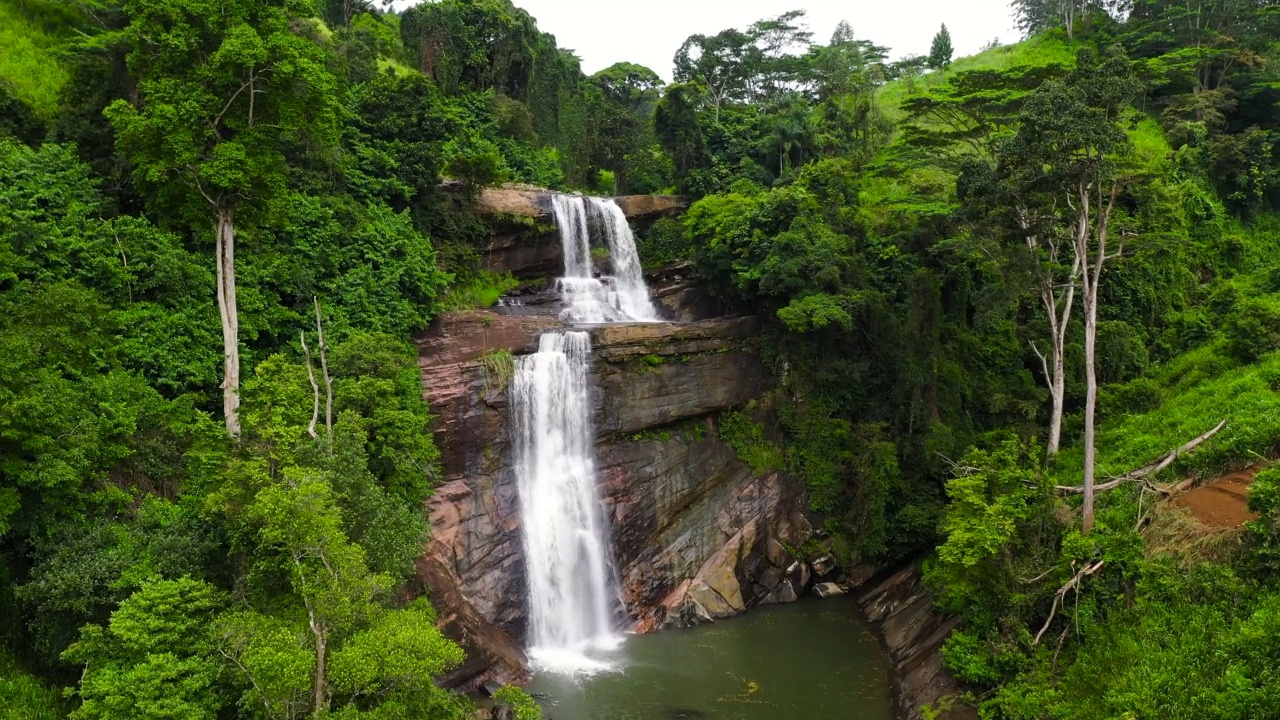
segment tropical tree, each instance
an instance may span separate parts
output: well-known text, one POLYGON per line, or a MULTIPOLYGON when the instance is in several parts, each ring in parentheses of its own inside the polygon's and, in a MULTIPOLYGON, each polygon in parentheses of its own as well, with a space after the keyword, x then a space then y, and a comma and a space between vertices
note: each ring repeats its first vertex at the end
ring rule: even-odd
POLYGON ((1084 412, 1083 531, 1088 534, 1094 524, 1095 431, 1098 393, 1097 348, 1099 289, 1106 264, 1120 254, 1111 241, 1111 225, 1123 187, 1133 179, 1124 164, 1130 142, 1121 122, 1124 109, 1140 89, 1122 49, 1113 48, 1106 57, 1100 59, 1089 49, 1079 51, 1076 69, 1065 79, 1048 81, 1028 99, 1022 112, 1019 132, 1011 142, 1009 172, 1026 186, 1037 188, 1042 199, 1041 212, 1055 213, 1068 232, 1074 258, 1071 269, 1081 298, 1085 335, 1086 403, 1084 412))
POLYGON ((152 192, 156 205, 191 223, 212 216, 217 284, 224 359, 223 408, 227 430, 233 437, 239 434, 240 355, 235 256, 237 221, 258 220, 270 215, 285 189, 288 148, 306 146, 315 152, 336 141, 340 96, 322 48, 292 31, 294 13, 311 14, 308 5, 291 0, 283 6, 244 0, 182 2, 178 0, 130 0, 128 5, 129 70, 139 78, 136 103, 118 99, 106 111, 117 132, 118 150, 133 162, 137 184, 152 192))

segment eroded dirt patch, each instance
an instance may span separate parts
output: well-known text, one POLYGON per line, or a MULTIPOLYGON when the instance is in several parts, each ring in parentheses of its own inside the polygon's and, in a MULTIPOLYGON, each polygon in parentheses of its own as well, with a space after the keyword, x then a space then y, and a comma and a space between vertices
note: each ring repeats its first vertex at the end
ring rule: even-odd
POLYGON ((1179 496, 1172 501, 1174 505, 1188 510, 1193 517, 1207 526, 1222 528, 1234 528, 1250 520, 1256 519, 1258 515, 1248 510, 1247 503, 1247 491, 1261 467, 1254 467, 1245 470, 1225 475, 1179 496))

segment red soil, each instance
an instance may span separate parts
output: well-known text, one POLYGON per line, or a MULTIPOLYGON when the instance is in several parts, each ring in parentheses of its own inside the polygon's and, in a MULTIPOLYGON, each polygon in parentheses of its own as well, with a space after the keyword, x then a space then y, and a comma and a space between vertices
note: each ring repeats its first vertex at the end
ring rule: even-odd
POLYGON ((1241 471, 1225 475, 1181 495, 1172 501, 1174 505, 1188 509, 1191 515, 1207 526, 1227 529, 1236 527, 1250 520, 1256 519, 1258 515, 1247 509, 1247 490, 1260 468, 1254 467, 1241 471))

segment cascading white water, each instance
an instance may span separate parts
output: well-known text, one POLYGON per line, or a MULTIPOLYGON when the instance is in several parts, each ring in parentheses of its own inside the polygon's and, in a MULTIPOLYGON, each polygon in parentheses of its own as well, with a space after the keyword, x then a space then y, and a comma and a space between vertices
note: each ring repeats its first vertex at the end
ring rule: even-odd
POLYGON ((557 281, 563 304, 562 319, 571 323, 646 322, 660 319, 644 283, 634 238, 622 209, 612 200, 571 195, 557 195, 552 198, 553 212, 561 235, 565 264, 564 276, 557 281), (613 276, 595 277, 593 273, 588 202, 594 213, 600 217, 614 272, 613 276))
MULTIPOLYGON (((512 388, 517 481, 520 495, 529 591, 530 657, 541 670, 573 674, 594 672, 611 666, 603 653, 619 644, 610 612, 615 592, 609 561, 608 531, 596 487, 588 373, 591 340, 586 332, 550 332, 540 337, 538 352, 518 359, 512 388)), ((562 320, 573 323, 645 322, 660 319, 643 280, 635 241, 623 212, 612 200, 563 195, 553 197, 553 208, 564 248, 565 272, 556 285, 562 295, 562 320), (613 276, 594 277, 589 230, 593 216, 603 231, 614 271, 613 276)))
POLYGON ((537 353, 518 358, 513 388, 517 480, 521 499, 530 606, 530 656, 539 669, 564 673, 593 672, 610 666, 599 654, 619 644, 611 621, 612 575, 609 569, 607 531, 595 484, 594 449, 588 383, 590 339, 585 331, 542 334, 537 353))
POLYGON ((615 289, 621 311, 632 321, 655 321, 660 318, 651 300, 648 289, 643 279, 642 270, 634 237, 624 212, 612 199, 590 198, 590 202, 603 218, 604 232, 612 266, 615 289))

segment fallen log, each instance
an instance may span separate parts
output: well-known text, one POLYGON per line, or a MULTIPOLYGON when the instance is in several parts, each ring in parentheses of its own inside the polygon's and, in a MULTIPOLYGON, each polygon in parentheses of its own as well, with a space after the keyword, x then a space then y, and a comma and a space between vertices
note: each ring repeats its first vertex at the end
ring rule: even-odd
MULTIPOLYGON (((1099 492, 1115 488, 1126 483, 1138 481, 1158 473, 1168 467, 1181 456, 1190 452, 1207 440, 1211 438, 1226 426, 1227 421, 1225 419, 1214 428, 1165 455, 1154 462, 1108 481, 1094 486, 1094 491, 1099 492)), ((1055 486, 1058 491, 1070 494, 1079 494, 1084 492, 1084 486, 1055 486)), ((1152 486, 1153 490, 1168 494, 1165 490, 1152 486)))

